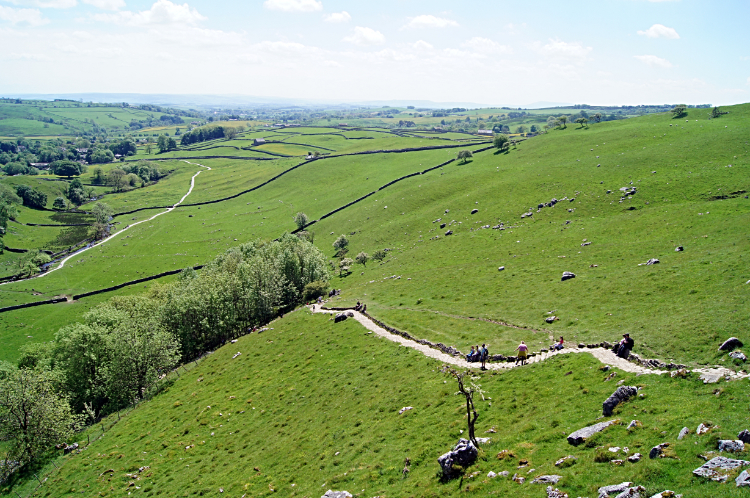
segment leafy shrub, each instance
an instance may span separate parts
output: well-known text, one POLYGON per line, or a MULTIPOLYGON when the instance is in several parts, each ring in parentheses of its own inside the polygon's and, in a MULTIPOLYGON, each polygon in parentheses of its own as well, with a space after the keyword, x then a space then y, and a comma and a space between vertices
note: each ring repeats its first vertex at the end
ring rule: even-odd
POLYGON ((303 300, 308 302, 317 299, 318 297, 326 295, 328 287, 328 283, 323 281, 318 280, 318 281, 311 282, 305 285, 303 292, 303 300))

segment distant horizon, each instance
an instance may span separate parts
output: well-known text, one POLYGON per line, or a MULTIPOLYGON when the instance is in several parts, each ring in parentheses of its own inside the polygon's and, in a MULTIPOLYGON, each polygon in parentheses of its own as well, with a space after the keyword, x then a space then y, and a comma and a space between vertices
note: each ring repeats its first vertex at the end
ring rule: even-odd
MULTIPOLYGON (((230 94, 156 93, 84 92, 74 93, 20 93, 16 94, 0 92, 0 98, 15 98, 29 100, 45 100, 64 99, 100 103, 113 103, 126 102, 130 104, 147 104, 169 106, 195 105, 204 106, 229 107, 233 106, 244 107, 256 105, 277 106, 291 105, 300 106, 354 106, 377 107, 385 106, 398 107, 414 106, 434 109, 460 107, 476 109, 481 108, 539 109, 567 108, 577 105, 586 105, 595 107, 651 106, 674 105, 678 102, 642 103, 636 104, 597 104, 585 102, 570 103, 541 101, 532 102, 527 104, 495 104, 453 101, 445 102, 416 99, 412 100, 404 99, 358 101, 311 99, 296 99, 274 96, 269 97, 252 95, 230 94), (167 102, 171 96, 175 102, 167 102)), ((714 105, 710 102, 679 102, 689 105, 714 105)))
POLYGON ((723 105, 750 102, 750 33, 745 26, 750 10, 747 0, 614 0, 607 2, 584 0, 573 5, 549 1, 515 4, 511 10, 501 3, 434 0, 363 2, 354 3, 343 0, 227 0, 220 2, 201 0, 0 0, 0 45, 10 48, 0 53, 3 77, 0 81, 0 93, 8 95, 94 93, 100 94, 207 95, 275 96, 255 98, 349 103, 403 101, 415 96, 418 101, 525 107, 537 102, 608 102, 618 106, 697 102, 723 105))

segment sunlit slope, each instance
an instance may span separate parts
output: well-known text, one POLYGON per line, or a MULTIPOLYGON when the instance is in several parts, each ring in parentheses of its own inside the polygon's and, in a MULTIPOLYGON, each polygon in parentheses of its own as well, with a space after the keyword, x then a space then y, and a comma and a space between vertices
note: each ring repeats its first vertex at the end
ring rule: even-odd
MULTIPOLYGON (((628 374, 618 371, 616 378, 641 387, 644 397, 622 404, 613 417, 624 421, 592 439, 591 444, 572 448, 566 441, 567 434, 600 420, 602 401, 615 389, 614 382, 604 382, 599 362, 585 354, 573 354, 501 374, 477 373, 473 379, 486 391, 484 400, 477 394, 477 436, 492 438, 476 464, 467 469, 466 479, 441 483, 437 458, 466 433, 465 400, 456 396, 455 380, 440 372, 441 363, 368 333, 353 320, 336 325, 327 317, 300 310, 272 323, 270 331, 246 336, 210 355, 189 372, 182 371, 166 392, 133 410, 83 453, 60 458, 55 465, 62 467, 41 486, 39 496, 128 496, 182 496, 213 495, 244 496, 321 496, 327 489, 347 490, 356 496, 463 496, 469 491, 501 496, 536 497, 544 494, 544 485, 529 484, 534 477, 548 473, 563 476, 557 486, 572 496, 595 496, 599 486, 629 481, 647 487, 646 497, 667 489, 703 496, 740 496, 732 483, 724 485, 693 477, 691 471, 704 463, 697 454, 715 448, 716 438, 731 438, 746 425, 738 410, 720 409, 748 401, 742 382, 726 384, 718 398, 699 380, 628 374), (638 464, 595 463, 596 446, 629 447, 619 458, 638 452, 645 456, 638 464), (708 419, 719 426, 712 434, 675 440, 683 425, 693 429, 708 419), (680 459, 646 457, 651 447, 670 440, 670 451, 680 459), (489 471, 519 473, 528 480, 522 486, 506 477, 486 478, 489 471), (562 469, 554 466, 555 460, 571 454, 577 457, 576 465, 562 469), (504 448, 516 456, 502 461, 495 457, 504 448), (625 426, 632 419, 643 424, 630 432, 625 426), (528 459, 529 466, 518 471, 519 459, 528 459), (401 407, 414 408, 399 416, 401 407), (402 472, 408 457, 408 476, 402 472)), ((97 425, 78 437, 82 441, 101 433, 97 425)))
POLYGON ((485 317, 546 331, 542 336, 563 335, 570 341, 591 342, 616 339, 625 331, 634 335, 641 352, 682 361, 716 361, 714 350, 723 339, 733 335, 746 339, 746 324, 750 317, 747 257, 749 246, 746 228, 750 222, 748 142, 748 105, 732 107, 722 119, 708 120, 705 111, 691 111, 689 122, 661 115, 595 125, 587 129, 558 130, 524 142, 507 154, 481 153, 466 165, 455 164, 400 183, 316 225, 318 245, 332 255, 331 242, 341 233, 351 234, 350 255, 391 247, 386 263, 355 267, 351 275, 332 284, 345 290, 342 302, 366 301, 370 312, 421 337, 441 339, 468 351, 469 345, 489 341, 496 352, 510 354, 502 327, 488 327, 484 333, 462 338, 460 327, 427 323, 425 309, 467 317, 485 317), (620 203, 622 187, 637 187, 637 193, 620 203), (537 204, 561 199, 555 207, 537 210, 537 204), (561 283, 562 271, 573 271, 578 277, 561 283), (660 259, 659 265, 638 266, 652 258, 660 259), (478 229, 503 223, 505 230, 478 229), (437 219, 454 224, 439 230, 437 219), (548 316, 560 317, 552 325, 544 322, 548 316), (533 217, 520 219, 532 207, 533 217), (383 279, 394 274, 402 279, 383 279))
MULTIPOLYGON (((0 286, 0 298, 11 305, 18 303, 17 289, 33 287, 46 295, 73 294, 107 287, 153 274, 205 263, 229 247, 258 238, 272 239, 296 228, 292 219, 296 212, 303 211, 313 220, 362 196, 399 177, 425 169, 455 157, 456 149, 441 149, 416 153, 367 155, 326 159, 305 164, 257 190, 220 203, 180 208, 133 227, 103 244, 74 258, 63 268, 34 281, 32 286, 25 282, 0 286)), ((186 203, 222 198, 237 192, 232 175, 250 175, 233 163, 227 163, 215 170, 202 172, 196 179, 196 198, 188 197, 186 203)), ((161 210, 149 210, 117 217, 119 231, 128 224, 152 217, 161 210)), ((255 166, 245 167, 258 169, 258 183, 268 180, 277 166, 255 166)), ((114 204, 120 209, 140 207, 150 201, 142 196, 139 203, 125 203, 114 204)), ((189 186, 189 169, 179 169, 185 191, 189 186)), ((176 182, 169 186, 169 193, 178 187, 176 182)))

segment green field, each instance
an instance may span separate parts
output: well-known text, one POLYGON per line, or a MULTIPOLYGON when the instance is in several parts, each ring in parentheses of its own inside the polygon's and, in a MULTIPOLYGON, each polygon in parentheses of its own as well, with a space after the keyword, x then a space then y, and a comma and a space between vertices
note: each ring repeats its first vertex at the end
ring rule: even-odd
MULTIPOLYGON (((698 496, 732 497, 745 495, 733 483, 721 484, 694 477, 690 472, 705 462, 698 455, 715 449, 717 439, 730 438, 746 426, 747 380, 721 385, 720 394, 694 377, 639 376, 615 370, 617 379, 642 388, 640 397, 618 407, 612 418, 622 421, 577 448, 566 443, 567 434, 601 420, 601 403, 615 388, 614 382, 602 382, 610 373, 600 371, 600 363, 586 354, 562 355, 547 362, 501 373, 471 373, 485 393, 483 401, 477 394, 478 436, 492 438, 462 479, 441 482, 437 458, 466 433, 465 404, 456 394, 455 381, 441 371, 441 363, 373 335, 351 320, 336 325, 326 317, 300 310, 270 324, 271 331, 249 335, 207 357, 190 371, 171 375, 162 394, 131 411, 82 453, 58 458, 35 472, 48 478, 33 496, 47 497, 90 496, 200 496, 225 494, 231 496, 320 496, 328 489, 347 490, 356 496, 463 496, 471 494, 530 497, 543 496, 545 485, 529 483, 536 476, 551 474, 563 476, 557 486, 573 496, 596 496, 597 487, 628 481, 646 487, 646 497, 667 489, 698 496), (675 439, 684 425, 693 430, 702 422, 718 426, 707 435, 675 439), (648 459, 647 455, 652 446, 668 440, 673 458, 648 459), (523 475, 528 481, 521 486, 507 477, 487 478, 489 471, 523 475), (606 460, 636 454, 643 454, 642 461, 616 466, 606 460), (574 466, 557 468, 553 462, 567 455, 577 457, 574 466), (514 455, 501 461, 496 456, 505 449, 514 455), (630 420, 638 420, 642 426, 627 430, 630 420), (414 408, 401 415, 397 412, 406 405, 414 408), (606 449, 628 447, 615 455, 606 449), (409 458, 408 475, 401 472, 409 458), (518 470, 522 458, 530 463, 518 470)), ((30 479, 5 488, 5 493, 31 494, 37 481, 30 479)), ((81 444, 102 434, 98 424, 76 438, 81 444)), ((102 423, 107 427, 118 418, 115 414, 102 423)))
MULTIPOLYGON (((716 350, 731 335, 747 343, 750 242, 744 230, 750 223, 749 104, 721 108, 729 113, 711 120, 706 109, 692 109, 680 120, 667 113, 579 126, 572 124, 520 142, 505 151, 485 150, 488 140, 466 134, 368 128, 304 127, 248 130, 232 140, 218 139, 163 154, 139 154, 129 160, 154 159, 169 174, 154 184, 120 193, 97 187, 115 213, 112 237, 41 278, 0 285, 0 307, 96 290, 166 271, 206 264, 232 247, 258 239, 271 240, 295 229, 293 215, 304 211, 313 243, 331 259, 332 287, 342 292, 328 304, 341 307, 364 301, 370 315, 413 336, 467 351, 471 345, 487 343, 492 354, 511 355, 521 339, 536 352, 562 335, 569 344, 615 341, 626 331, 634 337, 639 356, 696 366, 709 365, 744 371, 744 364, 716 350), (341 274, 333 243, 343 233, 349 238, 347 257, 388 249, 382 262, 372 259, 341 274), (121 214, 141 208, 173 205, 184 198, 183 205, 165 214, 163 208, 121 214), (466 162, 452 161, 461 150, 478 151, 466 162), (324 156, 311 162, 302 157, 316 149, 324 156), (252 140, 261 136, 271 142, 256 148, 252 140), (260 150, 295 156, 274 159, 260 150), (575 272, 576 278, 561 282, 563 271, 575 272), (434 148, 400 153, 388 151, 421 147, 434 148)), ((598 486, 630 481, 646 487, 646 497, 669 488, 687 496, 740 497, 739 487, 702 480, 690 474, 720 439, 732 439, 747 426, 747 379, 705 385, 694 371, 685 378, 617 372, 609 382, 600 362, 588 354, 564 355, 519 369, 471 373, 487 394, 478 397, 478 436, 493 438, 461 479, 441 481, 436 460, 466 431, 465 404, 439 361, 375 336, 351 319, 339 324, 301 307, 270 324, 271 330, 247 335, 164 379, 161 393, 131 411, 102 421, 108 432, 78 455, 48 457, 7 483, 2 493, 23 496, 207 496, 320 496, 328 489, 345 489, 359 497, 387 496, 544 495, 544 486, 529 482, 540 474, 562 475, 557 486, 571 496, 596 496, 598 486), (620 382, 641 387, 641 395, 618 407, 613 418, 622 421, 578 448, 567 444, 567 434, 601 420, 601 404, 620 382), (609 464, 614 446, 645 455, 639 463, 609 464), (700 422, 715 426, 708 434, 676 440, 682 426, 694 431, 700 422), (650 448, 669 441, 668 458, 648 459, 650 448), (523 475, 525 484, 487 476, 489 471, 523 475), (574 466, 558 469, 553 462, 569 454, 578 457, 574 466), (516 456, 502 461, 496 455, 505 448, 516 456), (634 429, 625 429, 632 419, 642 423, 634 429), (48 478, 40 488, 33 474, 48 478)), ((170 277, 77 301, 0 313, 0 360, 17 361, 20 346, 53 340, 56 332, 111 296, 139 294, 176 279, 170 277)), ((10 248, 58 248, 74 236, 59 227, 33 227, 10 222, 5 241, 10 248)), ((2 177, 9 186, 24 183, 43 189, 51 203, 63 184, 54 176, 2 177)), ((20 223, 63 222, 68 215, 21 207, 20 223)), ((8 252, 0 256, 0 276, 11 275, 22 256, 8 252)), ((101 435, 100 425, 75 436, 82 444, 101 435)), ((91 182, 92 169, 81 180, 91 182)))

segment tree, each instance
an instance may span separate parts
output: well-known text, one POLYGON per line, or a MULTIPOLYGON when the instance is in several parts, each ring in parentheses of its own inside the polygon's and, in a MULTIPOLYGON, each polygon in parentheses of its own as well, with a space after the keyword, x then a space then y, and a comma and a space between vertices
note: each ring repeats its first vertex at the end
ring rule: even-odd
POLYGON ((465 382, 467 376, 471 379, 469 372, 458 372, 455 370, 449 370, 449 374, 456 379, 458 386, 458 392, 465 396, 467 414, 468 436, 470 441, 477 447, 479 446, 475 436, 475 423, 478 417, 473 398, 474 394, 479 393, 484 399, 484 393, 479 385, 470 380, 468 389, 465 382))
POLYGON ((367 261, 369 260, 369 256, 366 252, 361 252, 356 255, 355 259, 358 264, 363 264, 361 265, 366 266, 367 261))
POLYGON ((342 258, 339 263, 339 271, 340 271, 339 275, 342 276, 346 273, 347 275, 350 271, 350 269, 351 265, 355 262, 350 258, 342 258))
POLYGON ((145 152, 150 155, 152 152, 152 147, 153 141, 152 137, 147 137, 146 141, 145 152))
POLYGON ((157 143, 157 149, 158 147, 160 153, 168 152, 169 148, 169 143, 168 138, 164 135, 163 134, 158 136, 157 143))
POLYGON ((114 161, 114 155, 112 151, 106 148, 96 148, 91 154, 89 161, 90 163, 95 164, 109 163, 114 161))
POLYGON ((532 125, 530 129, 531 134, 532 133, 535 133, 539 131, 539 127, 536 125, 532 125))
POLYGON ((687 106, 684 104, 678 104, 671 110, 671 114, 672 112, 674 118, 680 118, 687 114, 687 106))
POLYGON ((588 119, 584 118, 585 117, 580 117, 575 120, 576 123, 580 124, 580 127, 583 128, 588 123, 588 119))
POLYGON ((65 198, 61 197, 58 197, 54 200, 53 204, 53 208, 55 209, 62 210, 66 209, 66 202, 65 198))
POLYGON ((517 135, 518 134, 522 134, 526 133, 527 129, 528 128, 524 125, 519 125, 516 130, 517 135))
POLYGON ((509 146, 509 139, 507 135, 499 134, 494 137, 493 142, 493 146, 502 151, 507 150, 509 146))
MULTIPOLYGON (((80 426, 80 418, 72 414, 67 397, 55 391, 55 376, 52 372, 20 369, 12 372, 0 382, 0 439, 9 443, 5 462, 15 461, 22 465, 34 460, 53 446, 69 439, 80 426)), ((8 473, 13 469, 8 465, 4 465, 1 472, 8 473)))
POLYGON ((563 126, 563 128, 566 128, 566 125, 568 118, 566 115, 561 115, 558 119, 558 120, 563 126))
POLYGON ((22 199, 23 205, 38 209, 43 209, 46 207, 47 199, 47 195, 40 190, 24 185, 16 185, 16 194, 22 199))
POLYGON ((595 113, 593 116, 593 120, 597 122, 597 123, 601 121, 602 117, 602 114, 600 113, 595 113))
POLYGON ((124 189, 128 182, 126 178, 126 174, 124 170, 117 168, 110 170, 107 176, 107 182, 116 192, 120 192, 124 189))
POLYGON ((169 150, 174 150, 177 148, 177 144, 175 139, 170 137, 168 140, 168 145, 167 143, 168 149, 169 150))
POLYGON ((377 250, 373 253, 372 258, 377 261, 381 261, 385 258, 387 254, 385 250, 377 250))
POLYGON ((105 176, 103 171, 101 167, 95 167, 92 172, 93 174, 92 182, 95 184, 100 185, 104 183, 105 183, 105 176))
POLYGON ((556 117, 554 116, 549 116, 547 119, 547 124, 549 127, 550 128, 554 128, 558 126, 558 121, 556 117))
POLYGON ((108 223, 114 212, 113 212, 112 208, 105 203, 101 202, 97 202, 92 210, 92 213, 95 217, 97 222, 102 223, 108 223))
POLYGON ((236 138, 238 132, 237 128, 233 127, 228 127, 224 128, 224 134, 225 138, 230 139, 230 140, 236 138))
POLYGON ((463 150, 458 152, 457 159, 461 160, 461 164, 465 164, 468 160, 469 158, 473 157, 473 155, 471 151, 467 150, 463 150))
POLYGON ((348 239, 347 238, 344 234, 342 234, 334 241, 333 245, 334 249, 340 250, 345 249, 346 249, 349 243, 348 239))
POLYGON ((302 212, 298 212, 293 218, 295 223, 300 230, 306 226, 308 224, 309 220, 306 214, 302 212))

